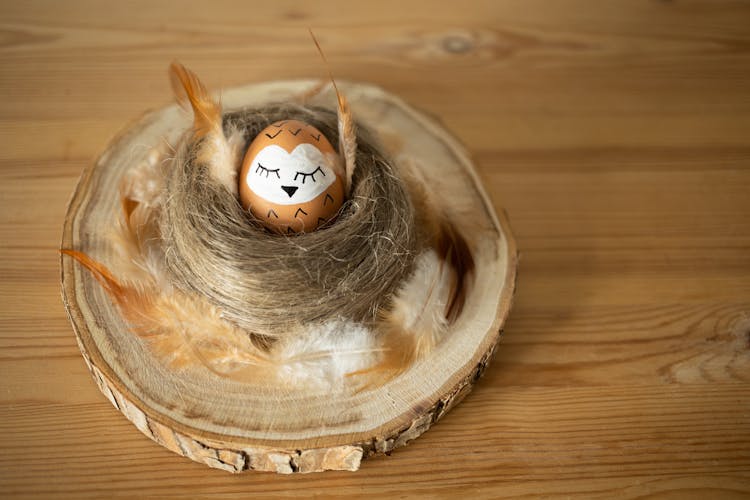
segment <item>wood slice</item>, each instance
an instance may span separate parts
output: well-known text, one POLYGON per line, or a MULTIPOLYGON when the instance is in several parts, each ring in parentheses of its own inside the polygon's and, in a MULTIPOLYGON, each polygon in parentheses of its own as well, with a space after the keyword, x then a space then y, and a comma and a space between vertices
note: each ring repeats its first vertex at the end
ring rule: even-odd
MULTIPOLYGON (((398 159, 410 159, 423 169, 458 225, 468 231, 475 253, 477 272, 463 313, 437 348, 398 377, 380 387, 351 394, 332 395, 285 388, 261 387, 224 379, 209 373, 175 372, 164 368, 129 330, 116 309, 94 278, 71 259, 61 258, 63 298, 84 358, 101 391, 139 430, 168 449, 209 466, 235 472, 251 469, 284 473, 358 469, 363 458, 402 446, 419 436, 467 394, 491 359, 512 302, 517 264, 516 248, 505 216, 497 217, 463 147, 439 125, 400 100, 373 86, 341 82, 341 88, 348 97, 358 120, 376 131, 388 151, 398 159)), ((92 168, 84 171, 68 208, 61 247, 79 249, 108 264, 113 252, 101 236, 114 221, 121 175, 134 165, 145 160, 165 140, 174 145, 192 121, 177 105, 149 113, 114 139, 92 168)), ((221 99, 225 109, 287 100, 310 89, 316 81, 288 81, 253 85, 224 92, 221 99)), ((328 90, 319 98, 334 102, 328 90)))

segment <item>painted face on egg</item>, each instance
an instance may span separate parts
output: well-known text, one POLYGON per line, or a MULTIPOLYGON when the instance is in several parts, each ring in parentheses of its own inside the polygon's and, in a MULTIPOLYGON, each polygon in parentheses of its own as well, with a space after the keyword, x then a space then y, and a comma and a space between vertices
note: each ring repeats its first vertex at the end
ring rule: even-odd
POLYGON ((244 158, 239 181, 240 200, 244 208, 248 210, 268 228, 284 234, 313 231, 336 215, 343 202, 344 192, 343 181, 339 171, 337 154, 326 137, 316 127, 297 120, 287 120, 273 123, 260 132, 250 145, 244 158))

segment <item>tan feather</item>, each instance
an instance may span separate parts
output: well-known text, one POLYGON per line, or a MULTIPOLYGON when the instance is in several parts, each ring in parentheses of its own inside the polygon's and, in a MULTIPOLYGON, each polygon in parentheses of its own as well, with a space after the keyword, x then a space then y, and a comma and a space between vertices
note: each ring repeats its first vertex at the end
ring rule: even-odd
POLYGON ((178 62, 172 62, 169 69, 172 88, 178 101, 184 105, 189 102, 194 114, 194 123, 193 127, 196 137, 201 137, 211 132, 221 129, 221 106, 211 98, 205 87, 195 74, 178 62))
POLYGON ((138 201, 131 197, 126 184, 121 187, 121 215, 112 226, 107 236, 118 257, 119 262, 118 269, 120 276, 132 281, 150 280, 156 283, 163 281, 162 251, 159 246, 158 208, 149 205, 138 201))
POLYGON ((356 167, 356 158, 357 144, 355 124, 351 112, 349 105, 345 97, 336 90, 338 101, 338 120, 339 142, 339 152, 343 151, 345 166, 345 186, 347 197, 351 192, 353 175, 356 167))
MULTIPOLYGON (((262 368, 270 365, 267 356, 253 344, 244 332, 221 318, 219 311, 206 301, 175 290, 163 291, 154 288, 122 283, 103 265, 82 252, 64 249, 61 253, 71 256, 91 272, 115 303, 133 333, 146 340, 153 353, 174 369, 203 366, 218 374, 234 378, 233 373, 249 367, 262 368)), ((262 370, 254 372, 262 376, 262 370)))
POLYGON ((140 162, 126 172, 120 186, 120 193, 141 204, 152 206, 157 206, 161 204, 164 195, 165 181, 170 159, 175 151, 169 143, 164 140, 159 144, 151 149, 140 162))
POLYGON ((348 101, 338 88, 331 72, 330 67, 323 51, 318 41, 310 29, 310 34, 325 64, 337 98, 338 129, 339 135, 339 153, 343 158, 345 174, 345 189, 347 197, 350 194, 353 176, 356 166, 356 158, 357 146, 356 127, 348 101))
POLYGON ((180 104, 189 103, 192 108, 194 116, 193 131, 193 140, 200 140, 195 155, 197 162, 207 165, 213 178, 228 189, 233 195, 239 193, 236 179, 239 166, 239 161, 237 144, 244 141, 234 141, 231 145, 227 140, 222 127, 222 112, 220 104, 212 99, 205 87, 195 74, 177 62, 173 62, 170 66, 170 79, 175 96, 180 104))

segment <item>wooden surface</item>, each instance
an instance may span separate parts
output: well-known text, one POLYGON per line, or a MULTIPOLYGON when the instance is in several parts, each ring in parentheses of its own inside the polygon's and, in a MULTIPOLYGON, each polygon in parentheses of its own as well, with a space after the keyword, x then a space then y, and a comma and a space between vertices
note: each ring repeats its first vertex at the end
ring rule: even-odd
POLYGON ((415 495, 643 497, 740 497, 750 492, 750 3, 722 1, 535 1, 464 3, 453 10, 400 1, 355 11, 350 4, 271 2, 152 7, 132 4, 4 2, 0 10, 0 316, 0 496, 104 497, 110 494, 236 497, 240 495, 415 495), (360 471, 285 477, 263 473, 232 476, 178 457, 144 437, 102 397, 88 373, 61 304, 57 253, 66 203, 83 168, 128 121, 170 100, 165 68, 174 57, 193 67, 214 88, 270 79, 318 76, 324 73, 305 29, 314 27, 338 77, 373 82, 441 118, 473 152, 493 203, 508 210, 522 255, 516 302, 495 360, 471 396, 411 446, 365 463, 360 471))

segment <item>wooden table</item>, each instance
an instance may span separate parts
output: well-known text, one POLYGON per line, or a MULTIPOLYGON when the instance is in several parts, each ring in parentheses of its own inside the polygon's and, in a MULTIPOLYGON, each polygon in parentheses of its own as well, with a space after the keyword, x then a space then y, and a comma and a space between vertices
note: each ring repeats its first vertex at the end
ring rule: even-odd
POLYGON ((145 3, 5 2, 0 9, 0 193, 0 389, 0 494, 57 497, 172 495, 233 497, 237 495, 339 496, 372 495, 610 497, 738 497, 750 491, 750 3, 724 1, 538 1, 471 3, 448 9, 429 2, 370 2, 381 7, 321 2, 191 3, 169 7, 145 3), (472 151, 495 206, 509 213, 522 255, 516 303, 494 362, 472 394, 442 421, 407 448, 364 462, 360 472, 286 476, 263 473, 229 475, 178 457, 144 437, 100 395, 81 358, 59 297, 58 246, 66 204, 78 177, 113 134, 144 111, 171 102, 166 66, 175 57, 194 69, 214 89, 257 81, 326 75, 306 30, 313 26, 338 77, 373 82, 441 118, 472 151))

